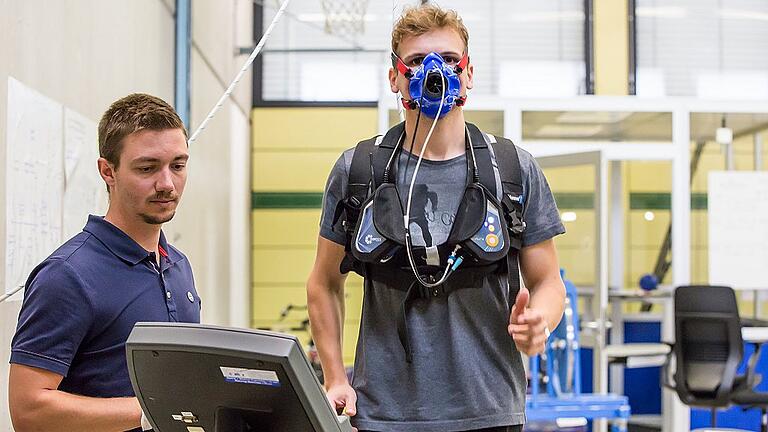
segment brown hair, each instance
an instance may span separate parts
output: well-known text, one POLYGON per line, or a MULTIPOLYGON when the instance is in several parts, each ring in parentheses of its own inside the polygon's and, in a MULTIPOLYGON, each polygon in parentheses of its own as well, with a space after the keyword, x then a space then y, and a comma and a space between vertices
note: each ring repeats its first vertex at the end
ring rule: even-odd
POLYGON ((187 137, 187 132, 183 123, 173 108, 160 98, 148 94, 134 93, 113 102, 103 115, 99 123, 98 130, 99 152, 101 156, 117 168, 119 164, 122 147, 122 140, 132 133, 145 129, 155 130, 174 129, 181 129, 187 137))
POLYGON ((395 24, 392 32, 391 47, 393 52, 399 55, 398 50, 400 44, 404 38, 411 36, 419 36, 433 30, 446 27, 455 30, 463 40, 465 52, 467 51, 469 36, 468 31, 459 15, 453 10, 449 9, 445 10, 434 4, 425 4, 415 7, 406 7, 401 16, 395 24))

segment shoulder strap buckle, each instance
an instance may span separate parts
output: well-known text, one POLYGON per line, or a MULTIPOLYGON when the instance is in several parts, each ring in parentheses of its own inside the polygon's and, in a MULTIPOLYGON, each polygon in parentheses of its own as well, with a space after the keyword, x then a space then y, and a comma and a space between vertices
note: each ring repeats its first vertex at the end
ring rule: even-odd
POLYGON ((509 231, 514 236, 522 234, 525 230, 526 226, 522 216, 523 212, 523 195, 514 196, 513 194, 507 193, 505 192, 503 196, 502 203, 506 217, 507 216, 509 231))

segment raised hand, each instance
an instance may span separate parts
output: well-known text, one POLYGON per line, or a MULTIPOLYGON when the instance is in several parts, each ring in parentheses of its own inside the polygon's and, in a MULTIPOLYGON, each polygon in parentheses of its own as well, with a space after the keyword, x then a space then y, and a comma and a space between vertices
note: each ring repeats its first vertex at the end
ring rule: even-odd
POLYGON ((530 293, 527 288, 521 287, 518 293, 510 315, 508 330, 513 339, 518 350, 530 356, 538 354, 544 351, 547 337, 546 330, 547 324, 542 314, 537 310, 528 307, 530 300, 530 293))

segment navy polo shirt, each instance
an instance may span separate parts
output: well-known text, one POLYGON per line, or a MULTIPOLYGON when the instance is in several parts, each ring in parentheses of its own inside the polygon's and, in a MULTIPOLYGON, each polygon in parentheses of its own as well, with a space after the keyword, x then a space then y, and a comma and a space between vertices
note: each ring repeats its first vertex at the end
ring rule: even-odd
POLYGON ((158 266, 154 253, 149 253, 122 231, 101 217, 90 215, 83 231, 65 243, 33 270, 27 282, 16 333, 13 339, 10 362, 44 369, 64 376, 58 390, 93 397, 121 397, 134 395, 127 369, 125 343, 135 323, 141 321, 166 322, 199 322, 201 303, 195 289, 191 267, 186 257, 167 243, 162 231, 159 244, 162 257, 158 266))

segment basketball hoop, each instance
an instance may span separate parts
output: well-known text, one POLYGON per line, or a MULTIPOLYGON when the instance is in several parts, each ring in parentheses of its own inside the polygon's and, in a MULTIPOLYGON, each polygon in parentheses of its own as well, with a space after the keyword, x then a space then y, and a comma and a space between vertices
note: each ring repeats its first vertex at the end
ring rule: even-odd
POLYGON ((352 36, 364 33, 365 15, 369 0, 320 0, 325 18, 325 33, 332 34, 341 36, 348 35, 352 36))

